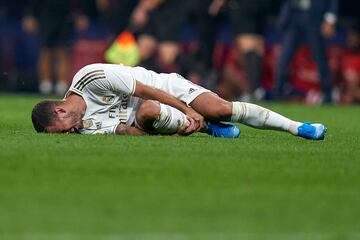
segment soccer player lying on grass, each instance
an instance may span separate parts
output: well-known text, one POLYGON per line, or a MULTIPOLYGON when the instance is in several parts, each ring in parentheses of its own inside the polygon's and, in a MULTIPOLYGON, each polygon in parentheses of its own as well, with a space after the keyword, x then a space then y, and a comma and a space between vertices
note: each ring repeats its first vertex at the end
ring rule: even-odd
POLYGON ((156 134, 173 134, 188 135, 194 132, 202 131, 217 137, 235 138, 239 136, 240 131, 236 126, 221 123, 220 121, 246 124, 255 128, 279 130, 291 133, 293 135, 315 140, 323 139, 326 129, 324 125, 318 124, 303 123, 291 120, 277 113, 257 105, 243 102, 230 102, 225 100, 208 90, 192 83, 175 73, 167 74, 159 74, 140 67, 129 67, 121 65, 107 64, 91 64, 81 69, 74 77, 70 88, 63 100, 48 100, 37 103, 32 112, 32 121, 37 132, 56 133, 108 134, 126 134, 131 135, 156 134))

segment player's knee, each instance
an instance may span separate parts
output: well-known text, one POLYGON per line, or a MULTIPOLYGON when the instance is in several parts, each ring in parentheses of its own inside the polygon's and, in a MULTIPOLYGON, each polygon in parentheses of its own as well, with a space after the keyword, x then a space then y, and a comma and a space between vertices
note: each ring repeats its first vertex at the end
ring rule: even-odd
POLYGON ((152 121, 155 120, 159 117, 160 113, 160 106, 159 102, 151 100, 147 100, 143 102, 139 108, 136 114, 136 118, 138 122, 152 121))
POLYGON ((208 118, 213 119, 227 120, 232 114, 232 103, 224 101, 218 104, 215 105, 217 106, 213 106, 210 112, 210 116, 208 116, 208 118))

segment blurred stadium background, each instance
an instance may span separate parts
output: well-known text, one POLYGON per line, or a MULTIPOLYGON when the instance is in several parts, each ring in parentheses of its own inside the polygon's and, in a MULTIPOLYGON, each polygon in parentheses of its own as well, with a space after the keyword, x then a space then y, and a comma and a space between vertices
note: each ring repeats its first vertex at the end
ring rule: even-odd
MULTIPOLYGON (((318 1, 310 0, 291 0, 287 1, 275 0, 205 0, 197 1, 149 0, 145 1, 127 0, 67 0, 62 1, 40 0, 1 0, 0 5, 0 92, 27 92, 62 95, 71 81, 74 73, 86 64, 109 61, 142 66, 161 72, 177 72, 194 82, 209 88, 227 99, 257 100, 261 99, 270 100, 274 98, 272 93, 276 80, 277 66, 290 26, 285 27, 281 14, 285 5, 289 3, 306 11, 318 1), (114 59, 114 49, 110 50, 113 58, 104 56, 119 35, 118 42, 125 50, 114 59), (126 51, 129 45, 133 46, 133 51, 126 51), (131 36, 120 35, 125 31, 131 36), (149 8, 146 12, 139 9, 149 8)), ((302 43, 291 61, 288 74, 288 80, 282 90, 280 99, 315 104, 326 102, 323 92, 322 83, 331 81, 332 103, 351 104, 360 103, 359 6, 357 1, 343 0, 341 1, 319 1, 329 5, 321 19, 325 19, 331 4, 339 5, 333 16, 327 19, 336 26, 336 32, 324 34, 330 78, 318 73, 316 62, 312 60, 310 47, 306 42, 302 43)), ((316 20, 311 19, 312 14, 307 14, 308 21, 303 21, 303 32, 317 24, 316 20)), ((320 33, 320 24, 317 28, 320 33)))
POLYGON ((360 100, 359 1, 340 0, 142 0, 0 0, 0 240, 32 240, 165 239, 186 240, 190 239, 303 240, 345 240, 360 239, 360 190, 360 149, 359 104, 360 100), (262 100, 261 104, 294 119, 323 122, 328 128, 325 141, 309 141, 276 131, 261 131, 241 125, 241 137, 237 139, 215 139, 200 133, 184 138, 168 136, 91 136, 55 134, 36 134, 29 116, 35 103, 50 96, 62 97, 76 71, 86 64, 105 61, 135 65, 141 65, 160 72, 177 72, 228 99, 245 100, 262 100), (313 61, 310 45, 300 41, 304 36, 316 47, 313 61), (287 58, 299 42, 299 47, 290 63, 287 58), (330 103, 341 105, 308 106, 304 104, 330 103), (287 79, 285 86, 280 86, 278 79, 287 79), (330 91, 331 99, 326 99, 326 91, 330 91), (321 52, 322 47, 326 47, 326 55, 321 52), (265 102, 280 99, 284 102, 265 102))

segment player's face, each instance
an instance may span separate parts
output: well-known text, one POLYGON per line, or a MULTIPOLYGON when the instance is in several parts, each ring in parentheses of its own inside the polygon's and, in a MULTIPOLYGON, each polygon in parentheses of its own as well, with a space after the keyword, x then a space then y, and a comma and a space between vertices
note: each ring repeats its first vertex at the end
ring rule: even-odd
POLYGON ((46 132, 51 133, 79 133, 79 129, 83 128, 82 119, 82 115, 75 112, 67 112, 65 113, 58 114, 57 118, 52 126, 48 127, 46 132))

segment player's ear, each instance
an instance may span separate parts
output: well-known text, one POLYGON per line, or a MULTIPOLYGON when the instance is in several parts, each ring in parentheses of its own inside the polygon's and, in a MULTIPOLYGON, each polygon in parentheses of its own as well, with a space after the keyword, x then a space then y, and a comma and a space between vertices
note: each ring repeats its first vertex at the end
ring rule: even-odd
POLYGON ((66 109, 64 109, 64 108, 60 106, 56 106, 54 109, 54 113, 57 114, 57 115, 66 113, 66 109))

